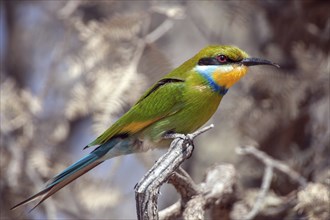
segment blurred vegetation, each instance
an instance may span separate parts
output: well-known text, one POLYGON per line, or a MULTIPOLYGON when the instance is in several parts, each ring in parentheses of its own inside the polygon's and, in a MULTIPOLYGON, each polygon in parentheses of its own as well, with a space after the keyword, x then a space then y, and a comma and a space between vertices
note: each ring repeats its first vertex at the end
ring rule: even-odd
MULTIPOLYGON (((84 154, 81 149, 125 112, 134 103, 147 87, 173 68, 177 66, 208 44, 233 44, 245 50, 251 55, 266 58, 280 64, 282 69, 256 67, 240 82, 232 88, 223 100, 218 111, 211 121, 217 127, 198 139, 193 157, 184 165, 196 181, 201 180, 206 168, 217 162, 229 162, 234 164, 239 173, 241 202, 249 205, 254 192, 260 187, 263 170, 262 164, 252 158, 237 156, 234 151, 237 146, 251 144, 289 165, 313 184, 298 193, 295 203, 286 201, 292 194, 298 192, 298 185, 282 173, 275 173, 272 183, 272 197, 277 199, 280 212, 262 210, 257 219, 329 219, 330 155, 330 79, 329 68, 330 4, 323 0, 305 1, 250 0, 244 1, 20 1, 1 1, 1 78, 0 82, 1 156, 0 166, 1 176, 1 219, 54 219, 67 218, 88 219, 135 218, 133 186, 162 152, 156 152, 116 159, 106 169, 98 168, 99 175, 91 172, 69 186, 32 213, 22 210, 9 211, 10 207, 40 189, 48 179, 84 154)), ((166 189, 160 198, 164 208, 175 201, 174 189, 166 189)))

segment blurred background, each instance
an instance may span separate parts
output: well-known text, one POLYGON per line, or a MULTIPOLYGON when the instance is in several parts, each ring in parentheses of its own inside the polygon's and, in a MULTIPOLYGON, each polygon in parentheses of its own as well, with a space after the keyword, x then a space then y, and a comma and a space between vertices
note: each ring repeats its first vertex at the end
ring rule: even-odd
MULTIPOLYGON (((1 152, 0 170, 1 174, 1 219, 135 219, 134 186, 164 151, 158 150, 142 154, 116 158, 103 164, 62 190, 31 213, 27 212, 31 205, 12 211, 8 209, 41 189, 47 180, 87 153, 81 149, 95 138, 134 104, 142 93, 162 76, 191 57, 207 44, 229 44, 238 46, 253 56, 268 59, 281 65, 281 69, 264 66, 252 68, 244 79, 232 88, 223 99, 218 111, 208 123, 214 123, 216 128, 196 138, 194 155, 183 165, 197 183, 203 180, 206 169, 216 163, 230 162, 237 168, 241 201, 248 203, 246 197, 259 189, 264 169, 262 164, 252 158, 235 155, 235 147, 251 144, 275 158, 283 161, 311 182, 319 183, 319 187, 325 190, 322 198, 328 201, 330 181, 329 159, 330 151, 329 51, 330 21, 329 16, 330 4, 322 0, 306 1, 298 0, 286 1, 266 0, 224 1, 49 1, 4 1, 0 2, 1 72, 0 88, 1 152)), ((290 204, 284 199, 300 186, 281 173, 275 172, 272 183, 273 206, 283 208, 276 212, 261 212, 257 219, 311 219, 319 213, 314 207, 321 207, 325 217, 329 216, 329 208, 318 204, 313 200, 314 206, 290 204)), ((160 207, 164 208, 175 202, 179 198, 172 186, 164 186, 159 199, 160 207)))

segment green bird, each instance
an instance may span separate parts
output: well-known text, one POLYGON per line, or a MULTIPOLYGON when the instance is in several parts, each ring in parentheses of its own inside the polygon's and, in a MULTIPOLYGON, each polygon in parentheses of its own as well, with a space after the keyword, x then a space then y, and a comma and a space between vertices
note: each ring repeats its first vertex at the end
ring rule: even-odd
POLYGON ((235 46, 219 45, 211 45, 203 49, 193 57, 171 72, 166 75, 145 92, 135 105, 120 118, 102 134, 84 148, 96 147, 93 151, 86 156, 70 166, 51 179, 44 189, 29 198, 14 206, 12 209, 16 208, 35 199, 40 198, 40 200, 33 209, 59 190, 82 175, 106 160, 117 156, 146 151, 158 147, 168 147, 171 141, 164 137, 169 134, 178 133, 185 134, 193 132, 207 122, 217 109, 223 97, 231 87, 246 74, 249 66, 258 65, 272 65, 278 67, 278 65, 267 60, 256 58, 249 58, 248 54, 235 46))

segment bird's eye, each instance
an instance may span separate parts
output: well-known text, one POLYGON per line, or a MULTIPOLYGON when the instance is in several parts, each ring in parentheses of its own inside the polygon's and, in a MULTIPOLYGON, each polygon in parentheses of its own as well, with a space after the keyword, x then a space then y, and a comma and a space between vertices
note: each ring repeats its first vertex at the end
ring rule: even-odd
POLYGON ((216 57, 219 62, 223 63, 227 62, 227 57, 224 55, 220 55, 216 57))

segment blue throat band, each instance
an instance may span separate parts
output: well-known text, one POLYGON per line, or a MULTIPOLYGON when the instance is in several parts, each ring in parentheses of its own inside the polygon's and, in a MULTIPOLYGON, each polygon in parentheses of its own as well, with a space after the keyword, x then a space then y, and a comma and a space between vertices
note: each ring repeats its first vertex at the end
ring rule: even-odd
POLYGON ((208 83, 214 91, 223 96, 224 95, 227 93, 228 89, 225 87, 219 85, 213 80, 212 76, 213 72, 217 69, 218 66, 213 65, 203 66, 198 66, 200 65, 196 66, 195 70, 206 79, 208 83))

